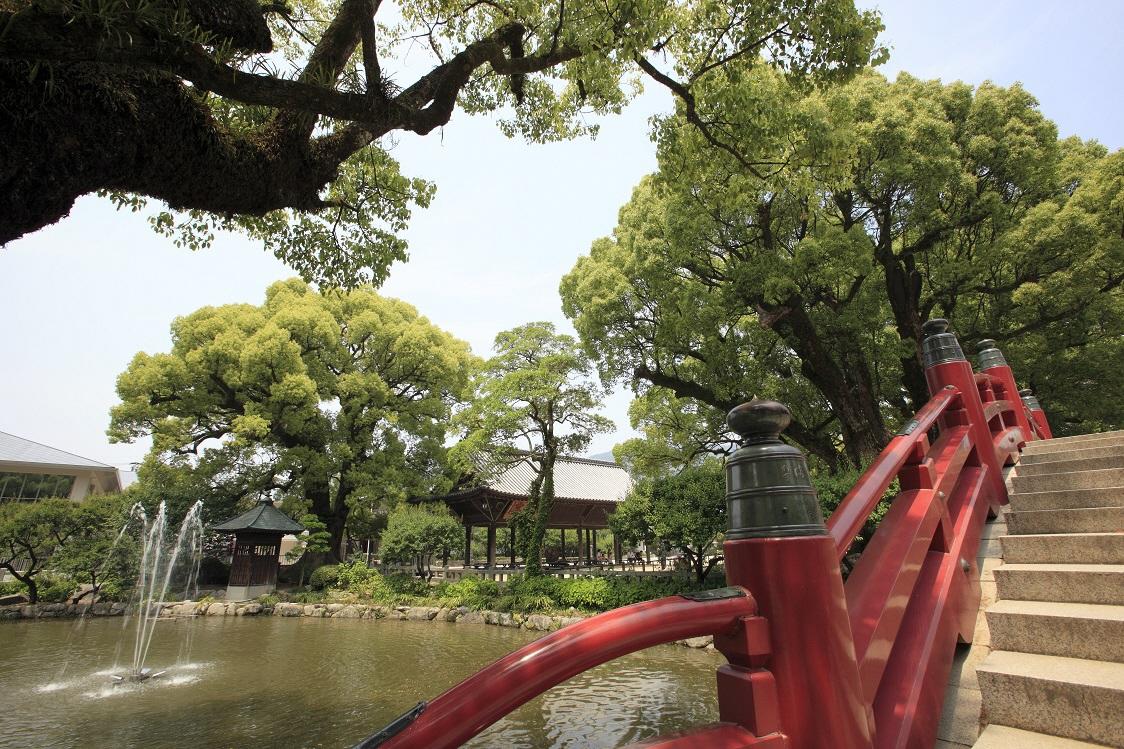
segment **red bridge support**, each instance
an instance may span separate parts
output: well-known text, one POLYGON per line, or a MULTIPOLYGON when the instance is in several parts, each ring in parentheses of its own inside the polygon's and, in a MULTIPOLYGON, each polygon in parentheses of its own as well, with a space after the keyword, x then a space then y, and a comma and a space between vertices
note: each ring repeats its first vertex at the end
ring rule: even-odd
POLYGON ((727 461, 728 530, 724 548, 728 589, 692 596, 676 596, 611 611, 557 631, 503 658, 428 703, 421 703, 358 746, 441 749, 457 746, 526 701, 575 674, 636 649, 708 633, 729 662, 716 673, 720 724, 643 742, 632 749, 930 749, 935 742, 942 702, 956 645, 972 640, 980 598, 976 556, 984 522, 1008 500, 1001 470, 1027 441, 1051 435, 1043 411, 1029 391, 1017 392, 1014 376, 993 340, 979 342, 979 374, 973 372, 946 320, 926 322, 922 349, 931 398, 886 446, 825 524, 803 454, 780 439, 791 415, 781 403, 755 400, 731 410, 727 421, 744 443, 727 461), (839 564, 895 479, 901 488, 844 583, 839 564))

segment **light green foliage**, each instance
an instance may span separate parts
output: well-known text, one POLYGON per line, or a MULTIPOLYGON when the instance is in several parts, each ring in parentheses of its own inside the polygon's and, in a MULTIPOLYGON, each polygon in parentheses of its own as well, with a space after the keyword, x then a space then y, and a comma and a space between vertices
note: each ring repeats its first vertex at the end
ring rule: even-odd
POLYGON ((298 581, 298 586, 303 586, 305 575, 310 565, 302 559, 307 553, 313 559, 318 559, 331 552, 331 535, 328 531, 326 525, 315 514, 307 513, 301 517, 300 522, 305 528, 305 532, 297 536, 297 542, 289 551, 286 556, 286 563, 291 564, 300 562, 300 577, 298 581))
POLYGON ((309 578, 309 586, 315 590, 322 590, 331 587, 335 587, 339 578, 339 565, 331 564, 329 565, 323 565, 314 570, 309 578))
POLYGON ((93 180, 120 205, 136 211, 148 194, 172 205, 154 218, 153 227, 191 249, 209 246, 217 230, 233 229, 250 235, 312 282, 346 286, 383 281, 389 264, 406 256, 402 235, 413 209, 429 205, 434 185, 404 175, 392 154, 396 131, 426 135, 448 124, 456 111, 498 115, 502 132, 539 143, 597 133, 597 116, 619 112, 647 80, 665 86, 703 113, 723 103, 726 89, 768 65, 800 88, 839 81, 885 53, 874 42, 881 25, 877 12, 855 10, 853 0, 610 0, 490 1, 410 0, 390 6, 364 0, 306 0, 285 6, 232 1, 220 14, 211 4, 63 2, 27 3, 35 12, 22 14, 0 7, 0 23, 18 43, 15 58, 34 71, 62 60, 108 59, 134 82, 131 87, 102 72, 105 87, 125 101, 147 98, 134 81, 148 74, 189 100, 174 115, 199 121, 198 132, 176 123, 214 148, 200 147, 193 174, 150 174, 151 168, 93 180), (253 164, 245 175, 236 170, 240 158, 253 164))
MULTIPOLYGON (((280 497, 292 515, 311 510, 327 527, 332 554, 339 554, 348 517, 356 507, 368 515, 383 502, 433 490, 441 480, 446 426, 453 404, 465 397, 474 360, 466 344, 438 328, 404 302, 379 296, 372 289, 320 293, 293 279, 270 286, 264 304, 205 307, 172 323, 172 351, 162 354, 139 353, 118 380, 119 405, 113 408, 109 433, 114 441, 128 441, 151 434, 154 448, 140 474, 139 491, 159 498, 169 483, 186 500, 215 498, 226 513, 262 494, 280 497)), ((210 510, 209 521, 223 520, 210 510)))
POLYGON ((476 382, 476 395, 468 408, 456 416, 465 436, 452 452, 462 470, 483 477, 526 460, 536 472, 528 503, 516 518, 517 537, 529 576, 538 575, 543 541, 554 498, 553 468, 558 455, 580 455, 594 435, 612 430, 612 421, 593 412, 601 406, 605 391, 591 379, 591 363, 571 336, 558 333, 550 322, 533 322, 496 335, 495 356, 486 363, 476 382))
POLYGON ((0 569, 5 569, 17 580, 27 586, 29 602, 35 603, 39 596, 39 587, 36 579, 48 564, 50 555, 80 529, 79 521, 79 505, 66 499, 48 499, 31 503, 13 502, 0 504, 0 569))
POLYGON ((438 586, 434 593, 438 598, 441 606, 452 608, 463 606, 477 610, 488 609, 492 607, 500 595, 500 585, 494 581, 482 578, 467 577, 453 583, 446 583, 438 586))
POLYGON ((407 504, 401 504, 390 513, 386 530, 381 538, 381 554, 384 561, 416 564, 418 573, 431 577, 431 564, 433 557, 448 554, 462 542, 463 530, 457 519, 442 505, 432 507, 407 504))
POLYGON ((881 448, 891 429, 928 399, 919 353, 920 325, 927 317, 950 317, 967 352, 979 338, 998 338, 1021 381, 1037 388, 1045 404, 1082 429, 1122 424, 1118 398, 1092 404, 1077 394, 1092 387, 1114 394, 1121 388, 1120 352, 1124 263, 1120 250, 1120 155, 1077 140, 1058 141, 1055 128, 1022 87, 944 85, 901 75, 893 82, 869 72, 842 86, 808 92, 761 66, 744 77, 728 76, 705 97, 700 117, 728 124, 706 135, 686 125, 687 109, 656 123, 660 172, 643 180, 621 212, 612 238, 599 239, 560 284, 564 307, 606 380, 631 382, 638 395, 630 416, 645 438, 618 447, 618 455, 646 476, 675 469, 730 446, 721 415, 749 397, 777 398, 791 407, 795 419, 786 434, 831 470, 863 464, 881 448))
POLYGON ((116 597, 123 589, 132 585, 137 573, 140 551, 135 537, 129 534, 118 535, 127 520, 131 501, 123 494, 92 495, 75 508, 73 521, 74 531, 51 557, 50 566, 52 572, 65 576, 74 584, 90 586, 89 595, 101 597, 116 597))
POLYGON ((717 543, 719 534, 726 530, 725 474, 721 465, 716 459, 685 469, 678 474, 657 478, 641 486, 636 492, 647 495, 647 520, 653 537, 681 550, 686 557, 699 582, 703 582, 712 568, 719 550, 717 543), (709 563, 704 559, 711 554, 709 563))

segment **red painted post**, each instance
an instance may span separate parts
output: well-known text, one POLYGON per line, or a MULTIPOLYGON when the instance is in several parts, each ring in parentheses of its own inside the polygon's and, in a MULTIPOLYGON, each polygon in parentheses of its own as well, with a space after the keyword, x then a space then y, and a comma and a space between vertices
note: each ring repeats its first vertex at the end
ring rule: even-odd
MULTIPOLYGON (((727 582, 752 590, 762 616, 768 621, 772 652, 766 668, 775 676, 781 731, 790 738, 790 749, 870 749, 873 744, 873 717, 863 698, 841 576, 833 539, 827 532, 802 452, 778 439, 791 419, 788 409, 778 402, 754 400, 730 411, 728 425, 743 437, 743 446, 727 459, 727 497, 729 529, 724 546, 727 582)), ((735 701, 733 680, 718 680, 720 707, 735 701)), ((733 709, 723 707, 722 720, 734 720, 733 709)))
POLYGON ((1000 464, 993 446, 993 438, 985 415, 972 368, 963 353, 955 334, 948 331, 949 321, 942 319, 934 319, 926 322, 921 329, 925 337, 922 343, 922 350, 927 382, 932 395, 951 385, 960 392, 964 412, 975 443, 978 462, 986 469, 986 495, 993 508, 1007 503, 1007 495, 1000 464))
POLYGON ((1043 435, 1045 439, 1051 439, 1053 435, 1048 422, 1044 411, 1030 388, 1018 391, 1024 403, 1031 412, 1031 415, 1038 427, 1039 432, 1043 435))
POLYGON ((998 380, 1002 385, 1005 391, 1004 398, 1010 402, 1015 414, 1015 422, 1021 430, 1023 435, 1023 443, 1033 439, 1033 432, 1025 413, 1019 402, 1019 391, 1011 368, 998 348, 995 341, 990 338, 977 342, 977 360, 979 370, 998 380))

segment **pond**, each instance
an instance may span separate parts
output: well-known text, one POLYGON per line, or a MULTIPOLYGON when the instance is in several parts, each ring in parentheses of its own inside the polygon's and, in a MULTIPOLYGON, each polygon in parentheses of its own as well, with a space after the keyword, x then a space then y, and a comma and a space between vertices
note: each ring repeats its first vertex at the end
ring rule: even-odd
MULTIPOLYGON (((419 701, 433 697, 491 661, 534 639, 535 633, 503 627, 451 623, 266 617, 208 617, 159 622, 147 665, 168 673, 147 683, 114 687, 115 664, 131 658, 131 641, 122 649, 122 619, 18 622, 0 624, 0 747, 347 747, 364 738, 419 701)), ((624 657, 561 684, 486 730, 467 747, 542 748, 614 747, 717 719, 714 670, 725 661, 719 654, 668 645, 624 657)))

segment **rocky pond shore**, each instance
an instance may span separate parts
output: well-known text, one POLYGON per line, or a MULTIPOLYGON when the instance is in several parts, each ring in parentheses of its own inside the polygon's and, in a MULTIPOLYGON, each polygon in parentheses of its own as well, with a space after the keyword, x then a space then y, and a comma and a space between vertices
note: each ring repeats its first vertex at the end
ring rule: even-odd
MULTIPOLYGON (((465 607, 390 606, 380 605, 330 603, 307 604, 280 602, 270 606, 254 601, 233 602, 215 601, 184 601, 160 603, 160 618, 178 618, 232 616, 267 616, 379 620, 435 621, 469 624, 484 624, 548 633, 586 618, 579 613, 566 616, 538 614, 524 614, 472 609, 465 607)), ((119 616, 127 612, 128 606, 121 602, 87 604, 47 603, 0 606, 0 620, 34 620, 38 619, 119 616)), ((711 636, 682 639, 677 644, 695 648, 713 648, 711 636)))

